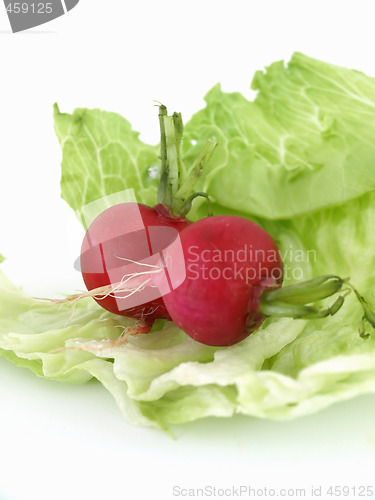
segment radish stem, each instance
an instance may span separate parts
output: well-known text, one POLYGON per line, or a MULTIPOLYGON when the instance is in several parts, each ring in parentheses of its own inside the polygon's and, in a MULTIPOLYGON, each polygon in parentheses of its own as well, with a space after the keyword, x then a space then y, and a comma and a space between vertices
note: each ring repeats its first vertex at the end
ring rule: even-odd
POLYGON ((174 211, 180 215, 185 216, 191 208, 191 204, 187 211, 186 210, 188 201, 194 191, 193 190, 196 183, 210 159, 217 145, 217 142, 215 138, 210 138, 207 142, 202 152, 193 165, 187 176, 186 180, 180 188, 174 195, 174 211))
POLYGON ((375 313, 370 308, 367 302, 354 286, 350 283, 348 278, 343 279, 335 275, 324 275, 313 279, 300 283, 273 290, 266 290, 261 297, 261 303, 259 311, 266 316, 287 317, 310 319, 320 318, 336 314, 340 309, 344 302, 345 296, 353 290, 364 312, 363 319, 367 321, 375 328, 375 313), (308 305, 336 294, 342 289, 345 284, 348 288, 344 289, 344 294, 339 296, 333 304, 326 309, 321 309, 308 305))
MULTIPOLYGON (((205 145, 203 150, 188 173, 182 159, 182 146, 183 124, 181 114, 175 112, 172 116, 168 116, 167 109, 163 104, 159 108, 159 114, 161 141, 161 176, 158 191, 158 203, 163 205, 168 208, 173 216, 185 216, 191 208, 191 203, 195 198, 194 187, 211 157, 218 142, 213 138, 209 139, 205 145)), ((208 195, 199 193, 199 196, 204 196, 208 199, 208 195)))

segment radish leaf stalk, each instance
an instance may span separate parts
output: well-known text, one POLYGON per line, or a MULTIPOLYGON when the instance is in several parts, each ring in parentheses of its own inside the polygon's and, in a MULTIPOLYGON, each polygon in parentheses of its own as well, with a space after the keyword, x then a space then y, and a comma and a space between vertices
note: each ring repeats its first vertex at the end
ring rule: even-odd
POLYGON ((160 140, 161 172, 160 183, 158 189, 158 203, 163 205, 168 208, 173 216, 180 216, 185 217, 191 208, 191 202, 198 196, 209 197, 204 193, 194 193, 194 187, 211 157, 217 145, 216 138, 210 138, 205 145, 203 150, 194 163, 188 172, 182 160, 182 152, 183 124, 181 114, 175 112, 172 116, 168 116, 167 109, 164 105, 159 105, 159 117, 161 141, 160 140))
POLYGON ((345 296, 353 290, 364 312, 363 319, 370 323, 375 329, 375 313, 370 308, 366 300, 350 282, 348 278, 344 279, 334 275, 324 275, 319 277, 300 283, 273 290, 265 291, 262 296, 261 303, 259 311, 266 316, 287 317, 313 319, 320 318, 336 314, 344 303, 345 296), (348 287, 342 296, 341 294, 332 305, 326 309, 321 309, 307 305, 334 295, 340 291, 345 284, 348 287))

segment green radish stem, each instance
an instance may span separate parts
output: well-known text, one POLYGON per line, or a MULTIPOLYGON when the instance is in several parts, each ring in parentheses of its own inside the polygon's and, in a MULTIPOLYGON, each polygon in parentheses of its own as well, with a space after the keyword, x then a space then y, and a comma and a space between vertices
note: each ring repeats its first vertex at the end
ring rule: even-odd
MULTIPOLYGON (((315 319, 334 315, 339 311, 344 302, 345 296, 353 290, 364 312, 363 321, 369 322, 375 329, 375 313, 370 308, 367 302, 354 286, 350 283, 348 278, 343 279, 335 275, 324 275, 313 279, 300 283, 272 290, 266 290, 261 297, 261 304, 259 310, 264 316, 301 318, 306 319, 315 319), (329 308, 321 309, 310 305, 315 302, 333 296, 341 290, 343 292, 329 308), (349 287, 343 290, 344 285, 349 287)), ((362 328, 361 337, 367 337, 362 328)))
MULTIPOLYGON (((189 198, 193 195, 193 188, 199 178, 202 174, 204 169, 212 155, 217 145, 216 139, 212 138, 207 141, 201 154, 194 163, 185 180, 181 186, 175 194, 174 204, 174 208, 179 214, 183 216, 187 214, 191 207, 188 203, 189 198)), ((202 193, 198 194, 202 196, 202 193)))
POLYGON ((186 214, 190 211, 192 205, 192 201, 196 198, 198 197, 202 197, 206 199, 208 207, 208 216, 212 216, 213 214, 211 202, 210 198, 207 194, 207 193, 200 192, 196 192, 192 194, 191 194, 179 211, 180 214, 184 216, 186 214))
POLYGON ((159 105, 159 116, 161 140, 161 175, 158 192, 158 203, 162 204, 168 208, 174 216, 186 216, 190 209, 192 201, 198 196, 203 196, 208 199, 207 193, 194 193, 194 187, 211 157, 217 144, 214 138, 209 139, 204 147, 202 152, 196 160, 188 172, 182 160, 182 148, 183 126, 182 118, 180 113, 175 113, 171 116, 168 116, 167 109, 164 105, 159 105))
POLYGON ((161 175, 159 184, 158 189, 158 202, 168 207, 172 207, 172 194, 171 187, 169 181, 169 167, 167 159, 167 149, 166 140, 165 123, 164 119, 167 115, 167 108, 163 105, 159 105, 159 118, 160 128, 161 142, 160 140, 161 154, 160 156, 161 160, 161 175))

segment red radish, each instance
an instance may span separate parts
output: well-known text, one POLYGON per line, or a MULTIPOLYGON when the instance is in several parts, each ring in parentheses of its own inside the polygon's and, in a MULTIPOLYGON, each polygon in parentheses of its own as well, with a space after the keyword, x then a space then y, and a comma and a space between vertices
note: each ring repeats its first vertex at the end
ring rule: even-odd
POLYGON ((190 336, 201 343, 216 346, 227 346, 241 341, 260 326, 266 317, 259 312, 260 297, 265 289, 281 287, 283 276, 283 266, 278 248, 269 234, 256 224, 244 218, 235 216, 214 216, 200 220, 183 231, 180 236, 184 252, 186 271, 186 278, 182 285, 163 298, 173 321, 190 336))
MULTIPOLYGON (((176 234, 192 223, 183 217, 173 217, 167 208, 162 205, 157 205, 153 208, 138 203, 123 203, 109 208, 100 214, 90 226, 85 236, 81 250, 81 271, 86 286, 89 291, 114 284, 113 275, 116 269, 123 270, 129 262, 140 263, 147 258, 161 250, 160 245, 165 245, 163 238, 164 233, 158 236, 157 241, 150 239, 150 228, 161 227, 168 227, 176 230, 176 234)), ((100 294, 94 295, 94 299, 104 308, 113 313, 135 318, 152 324, 155 319, 160 318, 171 319, 161 296, 143 304, 142 297, 146 295, 139 289, 137 299, 139 305, 128 307, 129 299, 125 298, 118 299, 114 294, 100 294)), ((139 264, 138 268, 143 265, 139 264)))
MULTIPOLYGON (((186 278, 182 284, 164 297, 164 302, 175 324, 191 337, 201 343, 213 346, 228 346, 239 342, 258 329, 267 317, 286 317, 314 319, 336 314, 343 304, 345 295, 350 291, 354 292, 363 310, 363 318, 375 328, 375 314, 355 287, 347 280, 334 275, 326 275, 293 285, 281 287, 283 279, 283 265, 278 247, 269 234, 256 224, 245 218, 234 216, 213 216, 201 220, 184 229, 180 235, 185 260, 186 278), (340 291, 346 285, 345 293, 337 298, 331 306, 325 309, 321 309, 308 305, 333 295, 340 291)), ((361 336, 367 339, 368 335, 362 326, 361 336)))
MULTIPOLYGON (((181 159, 182 125, 181 115, 176 113, 168 117, 165 106, 160 106, 159 111, 161 138, 161 173, 158 194, 158 204, 153 208, 138 203, 125 203, 114 206, 106 210, 97 217, 90 226, 83 242, 81 252, 81 270, 88 292, 67 298, 74 301, 89 295, 108 311, 138 319, 150 325, 158 318, 171 319, 162 298, 156 291, 163 289, 166 294, 184 278, 172 279, 167 266, 163 259, 175 257, 174 242, 180 232, 192 223, 185 218, 191 207, 192 201, 198 196, 208 197, 205 193, 194 193, 193 188, 215 148, 217 142, 210 139, 188 174, 181 159), (149 257, 157 254, 161 257, 156 261, 149 257), (163 250, 173 247, 169 253, 163 250), (156 235, 155 228, 161 228, 156 235), (151 301, 152 292, 155 292, 151 301)), ((181 248, 179 255, 183 256, 181 248)))

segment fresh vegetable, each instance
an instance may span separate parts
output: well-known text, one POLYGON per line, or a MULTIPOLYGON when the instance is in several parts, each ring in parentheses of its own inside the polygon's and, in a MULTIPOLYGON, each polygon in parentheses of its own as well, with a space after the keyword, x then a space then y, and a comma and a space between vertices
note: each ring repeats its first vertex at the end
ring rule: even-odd
POLYGON ((165 296, 165 303, 172 318, 176 325, 197 341, 214 346, 227 346, 239 342, 257 329, 264 322, 264 316, 259 312, 260 298, 265 289, 273 289, 281 286, 283 279, 283 266, 279 251, 274 241, 260 226, 244 218, 236 216, 214 216, 199 220, 182 232, 180 236, 185 258, 186 278, 180 286, 165 296))
MULTIPOLYGON (((182 156, 188 170, 209 138, 215 135, 219 143, 196 188, 211 195, 214 214, 240 216, 254 221, 270 234, 279 247, 284 267, 284 290, 301 280, 331 273, 350 278, 367 299, 370 306, 375 304, 375 192, 374 144, 371 138, 375 132, 375 80, 360 73, 295 54, 288 66, 279 61, 255 76, 254 84, 259 94, 252 103, 238 93, 228 94, 215 87, 206 97, 207 105, 186 124, 182 156)), ((70 304, 44 306, 27 296, 0 273, 0 353, 17 365, 27 367, 40 376, 75 383, 95 377, 112 393, 125 417, 134 424, 164 427, 209 416, 230 416, 238 413, 276 420, 291 419, 317 411, 339 401, 375 391, 375 336, 371 327, 364 325, 363 338, 358 333, 362 308, 352 292, 338 314, 320 319, 267 318, 256 333, 229 348, 211 347, 194 341, 170 322, 152 334, 130 337, 127 344, 113 346, 111 339, 118 339, 119 329, 132 324, 132 320, 104 311, 91 298, 77 302, 73 317, 70 304)), ((80 207, 121 190, 133 188, 138 202, 153 206, 156 200, 158 180, 148 176, 148 168, 156 166, 159 148, 142 143, 125 119, 113 113, 80 109, 71 114, 55 113, 55 125, 63 153, 61 193, 82 220, 80 207)), ((188 217, 194 221, 207 215, 207 207, 203 201, 194 203, 188 217)))
POLYGON ((93 298, 104 308, 113 313, 135 318, 146 323, 142 328, 142 332, 147 330, 147 326, 151 327, 155 319, 160 318, 171 319, 162 299, 155 287, 151 295, 149 284, 155 284, 161 276, 158 268, 154 265, 146 262, 152 255, 161 252, 166 245, 174 239, 175 235, 191 223, 183 217, 173 217, 164 205, 156 205, 153 209, 143 204, 131 203, 122 203, 107 209, 94 220, 87 231, 82 245, 80 261, 83 279, 88 290, 93 292, 93 298), (174 229, 171 233, 163 228, 169 228, 174 229), (156 228, 162 229, 155 233, 156 228))
MULTIPOLYGON (((202 193, 194 193, 193 188, 216 145, 213 139, 209 141, 188 174, 181 159, 181 148, 183 127, 181 115, 176 113, 168 117, 166 106, 160 105, 159 114, 161 137, 161 177, 158 193, 158 204, 152 208, 140 203, 121 203, 108 208, 94 219, 87 231, 82 245, 80 261, 83 279, 90 294, 101 306, 113 313, 135 318, 143 322, 132 332, 143 333, 151 329, 155 319, 162 318, 171 319, 161 296, 170 291, 170 286, 176 286, 166 263, 167 256, 162 254, 168 246, 172 246, 179 233, 191 223, 185 216, 190 209, 194 198, 200 195, 208 197, 202 193)), ((87 295, 83 294, 70 297, 75 301, 87 295)), ((174 269, 178 264, 174 261, 174 269)))
MULTIPOLYGON (((228 346, 239 342, 258 329, 267 317, 285 317, 313 319, 322 318, 335 314, 341 309, 346 295, 353 291, 363 310, 363 325, 367 322, 375 329, 375 313, 369 306, 367 301, 349 281, 334 275, 325 275, 300 283, 282 288, 283 274, 283 265, 278 247, 269 235, 260 227, 247 219, 236 216, 217 216, 200 220, 184 230, 180 235, 185 257, 186 278, 181 285, 165 296, 165 304, 170 315, 176 325, 197 341, 213 346, 228 346), (324 309, 308 305, 334 295, 340 291, 344 292, 330 306, 324 309)), ((360 329, 360 335, 366 339, 369 335, 360 329)))
POLYGON ((312 213, 325 208, 338 206, 375 189, 375 172, 374 168, 375 146, 373 139, 375 135, 375 80, 362 73, 320 61, 295 52, 287 65, 282 60, 271 64, 266 71, 256 71, 251 86, 257 93, 255 100, 251 102, 238 92, 224 93, 218 84, 205 96, 206 106, 194 115, 185 127, 184 157, 188 160, 199 152, 207 139, 214 135, 220 144, 205 171, 199 190, 208 192, 219 206, 214 208, 216 214, 230 209, 248 217, 258 216, 262 220, 291 220, 299 215, 312 213))

